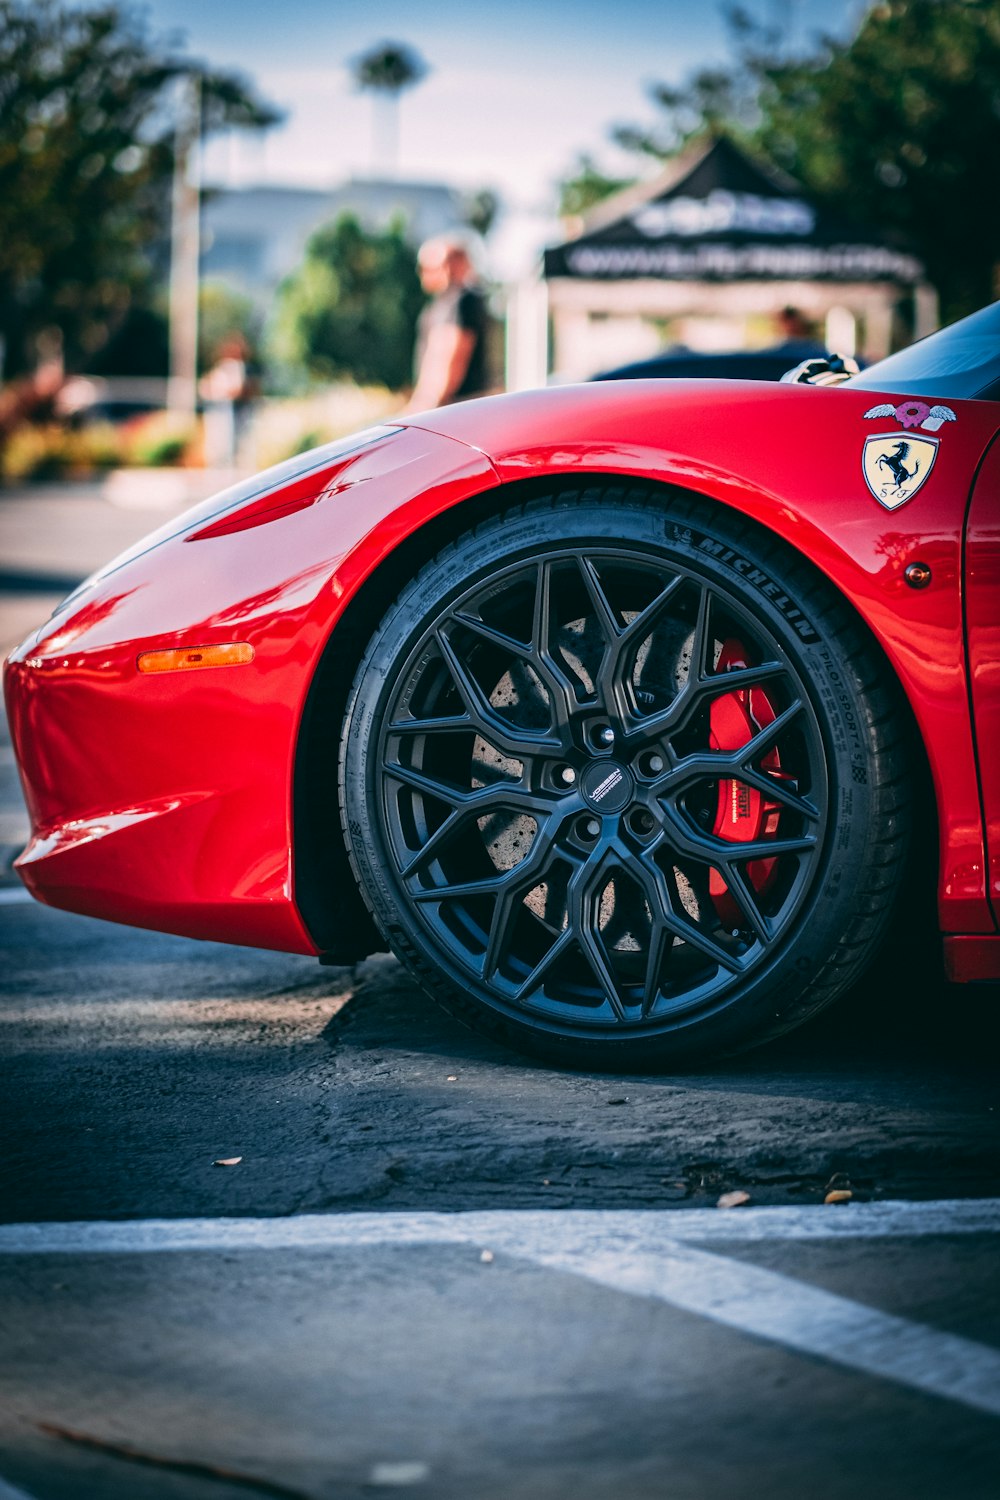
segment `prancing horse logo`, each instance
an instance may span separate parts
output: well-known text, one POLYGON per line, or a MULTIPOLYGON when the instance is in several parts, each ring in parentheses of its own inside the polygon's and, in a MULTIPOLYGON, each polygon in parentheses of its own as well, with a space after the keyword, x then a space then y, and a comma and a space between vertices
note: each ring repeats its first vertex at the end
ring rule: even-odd
POLYGON ((903 488, 918 475, 920 468, 919 459, 915 462, 912 470, 908 471, 905 466, 905 460, 909 453, 910 445, 905 441, 898 441, 892 454, 881 454, 877 460, 878 467, 888 470, 897 489, 903 488))
POLYGON ((863 454, 863 470, 866 482, 875 499, 887 509, 893 510, 910 501, 926 481, 936 460, 940 439, 921 436, 908 436, 904 439, 895 433, 870 436, 866 439, 863 454))

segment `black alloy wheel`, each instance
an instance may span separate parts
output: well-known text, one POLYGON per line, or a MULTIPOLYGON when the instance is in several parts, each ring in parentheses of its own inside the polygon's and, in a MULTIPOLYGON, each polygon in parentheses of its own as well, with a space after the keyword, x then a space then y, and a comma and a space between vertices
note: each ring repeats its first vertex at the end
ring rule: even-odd
POLYGON ((764 1040, 825 1004, 856 974, 882 929, 905 844, 901 732, 881 663, 834 592, 784 548, 717 508, 608 489, 556 496, 510 513, 462 538, 432 561, 387 614, 358 672, 348 711, 340 774, 345 833, 360 888, 397 955, 450 1011, 512 1044, 573 1064, 640 1068, 764 1040))

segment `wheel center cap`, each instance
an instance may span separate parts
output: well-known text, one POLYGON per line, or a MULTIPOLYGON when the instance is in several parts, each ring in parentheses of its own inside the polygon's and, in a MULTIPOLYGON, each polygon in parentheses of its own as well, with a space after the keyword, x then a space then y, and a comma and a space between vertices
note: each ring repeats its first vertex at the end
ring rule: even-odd
POLYGON ((594 810, 602 814, 611 814, 621 811, 631 799, 634 787, 632 775, 628 769, 610 760, 592 761, 581 774, 580 789, 583 797, 594 810))

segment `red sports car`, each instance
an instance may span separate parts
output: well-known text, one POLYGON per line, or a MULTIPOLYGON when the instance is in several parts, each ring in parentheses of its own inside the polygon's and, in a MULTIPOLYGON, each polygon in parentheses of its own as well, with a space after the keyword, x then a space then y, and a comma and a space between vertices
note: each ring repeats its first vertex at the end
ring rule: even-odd
POLYGON ((1000 303, 835 387, 706 381, 596 383, 477 401, 380 427, 298 457, 196 507, 96 573, 8 658, 4 686, 34 832, 17 865, 29 890, 54 906, 172 932, 352 961, 388 944, 436 1000, 507 1043, 576 1065, 638 1069, 756 1043, 798 1024, 857 978, 876 952, 905 881, 909 913, 934 889, 948 975, 961 982, 1000 976, 1000 303))

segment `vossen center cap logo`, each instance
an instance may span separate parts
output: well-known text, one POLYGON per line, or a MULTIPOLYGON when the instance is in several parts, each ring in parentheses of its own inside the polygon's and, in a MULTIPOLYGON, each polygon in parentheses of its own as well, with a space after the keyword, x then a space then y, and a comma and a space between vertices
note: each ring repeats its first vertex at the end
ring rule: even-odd
POLYGON ((621 769, 615 768, 594 790, 591 794, 591 801, 600 802, 612 792, 624 779, 621 769))
POLYGON ((602 813, 614 813, 619 811, 631 800, 634 784, 630 774, 614 762, 596 762, 587 767, 581 781, 581 789, 585 798, 592 808, 602 813))

